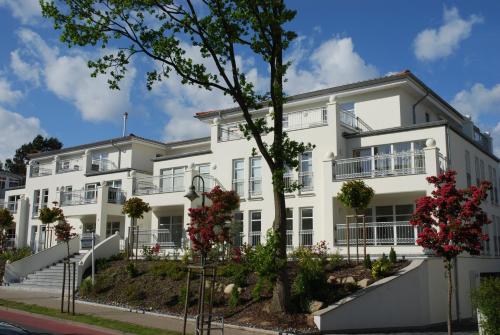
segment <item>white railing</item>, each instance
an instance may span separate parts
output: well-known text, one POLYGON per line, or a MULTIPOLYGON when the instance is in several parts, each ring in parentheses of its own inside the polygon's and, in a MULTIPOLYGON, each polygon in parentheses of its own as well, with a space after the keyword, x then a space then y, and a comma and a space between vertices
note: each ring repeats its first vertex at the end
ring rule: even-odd
POLYGON ((423 151, 418 151, 414 152, 406 152, 391 154, 342 159, 333 161, 333 180, 340 180, 358 178, 370 178, 405 175, 420 174, 425 173, 425 156, 423 151))
POLYGON ((87 190, 83 189, 82 190, 64 191, 60 192, 60 202, 61 206, 69 206, 78 205, 93 204, 97 203, 98 189, 91 189, 87 190))
POLYGON ((317 108, 287 113, 284 113, 283 118, 283 130, 291 130, 308 128, 320 126, 328 124, 326 106, 321 108, 317 108))
POLYGON ((350 128, 352 128, 358 131, 368 131, 373 130, 372 128, 361 119, 353 114, 353 113, 344 110, 340 110, 340 123, 350 128))
POLYGON ((439 168, 441 173, 445 172, 448 168, 447 158, 441 153, 439 153, 438 156, 439 164, 439 168))
POLYGON ((288 250, 293 249, 293 230, 287 230, 286 233, 286 244, 288 250))
MULTIPOLYGON (((366 235, 366 241, 367 245, 377 246, 378 245, 415 245, 417 236, 417 228, 411 225, 406 221, 397 221, 395 222, 375 222, 365 223, 366 235)), ((353 223, 349 225, 349 239, 351 245, 355 245, 357 237, 359 245, 363 244, 363 227, 362 223, 353 223)), ((346 224, 336 224, 336 235, 337 245, 347 245, 347 229, 346 224)))
POLYGON ((251 231, 249 234, 249 244, 252 246, 256 246, 261 244, 261 231, 251 231))
POLYGON ((77 171, 81 170, 82 160, 80 159, 68 159, 66 160, 61 160, 57 162, 56 167, 56 173, 58 174, 70 172, 77 171))
POLYGON ((299 189, 303 192, 308 192, 313 190, 313 174, 312 170, 307 172, 299 172, 299 181, 301 188, 299 189))
POLYGON ((243 246, 244 234, 242 231, 235 236, 233 236, 233 240, 232 242, 234 247, 239 247, 243 246))
POLYGON ((300 243, 301 246, 312 246, 313 244, 313 230, 311 229, 307 229, 309 230, 301 230, 299 231, 300 243))
POLYGON ((47 176, 52 174, 52 171, 49 167, 45 167, 33 165, 30 169, 30 176, 32 177, 36 177, 47 176))
POLYGON ((82 280, 83 275, 86 269, 90 268, 92 265, 92 258, 96 260, 101 259, 106 259, 114 255, 117 255, 120 251, 119 245, 120 243, 120 237, 118 233, 115 233, 102 241, 102 242, 94 244, 94 252, 93 258, 92 256, 92 250, 86 253, 85 255, 80 261, 78 265, 78 281, 77 285, 79 286, 82 280))
POLYGON ((115 162, 111 161, 112 160, 101 158, 103 159, 93 159, 91 163, 91 169, 89 169, 93 172, 103 172, 110 171, 118 169, 118 168, 115 162))
POLYGON ((218 128, 218 141, 221 142, 236 140, 243 139, 244 135, 239 128, 239 124, 223 124, 225 125, 220 125, 218 128))
POLYGON ((130 245, 134 249, 137 247, 140 251, 145 246, 150 247, 154 247, 157 243, 162 249, 169 248, 182 248, 184 243, 184 229, 181 234, 177 236, 173 236, 172 232, 168 229, 132 229, 129 238, 129 242, 134 245, 130 245))
POLYGON ((249 196, 250 198, 257 197, 262 195, 262 179, 260 178, 250 178, 249 181, 249 196))
POLYGON ((110 187, 108 190, 108 203, 117 204, 123 204, 126 200, 126 192, 120 189, 121 188, 110 187))
POLYGON ((159 175, 161 176, 150 176, 146 177, 134 178, 133 183, 133 195, 145 195, 166 193, 181 192, 185 191, 184 179, 185 179, 184 175, 176 176, 159 175))

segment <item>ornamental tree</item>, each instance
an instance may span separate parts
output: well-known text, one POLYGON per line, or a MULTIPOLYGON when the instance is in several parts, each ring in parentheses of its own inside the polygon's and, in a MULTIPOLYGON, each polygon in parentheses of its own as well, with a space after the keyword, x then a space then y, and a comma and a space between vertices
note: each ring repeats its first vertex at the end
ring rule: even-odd
POLYGON ((134 197, 129 199, 122 205, 122 214, 128 215, 132 220, 132 226, 136 226, 136 220, 143 218, 145 213, 150 212, 151 208, 148 203, 144 202, 141 198, 134 197))
POLYGON ((207 198, 211 200, 212 206, 204 206, 197 208, 189 208, 189 215, 191 219, 187 231, 192 244, 192 249, 200 253, 203 266, 207 255, 214 245, 230 241, 230 224, 232 217, 232 212, 239 207, 239 196, 233 191, 223 191, 219 186, 215 186, 210 192, 204 193, 207 198))
MULTIPOLYGON (((352 180, 343 183, 340 191, 337 196, 339 201, 345 206, 349 208, 354 209, 355 213, 356 233, 356 243, 357 241, 357 227, 358 215, 367 208, 374 195, 374 191, 371 187, 367 185, 361 180, 352 180)), ((347 220, 347 246, 348 260, 350 263, 350 248, 349 223, 347 220)), ((363 219, 363 235, 364 255, 364 259, 366 259, 366 227, 363 219)))
MULTIPOLYGON (((148 88, 174 74, 179 82, 186 85, 194 85, 202 89, 218 91, 231 98, 238 108, 244 120, 241 127, 246 138, 254 141, 256 147, 266 163, 273 177, 273 193, 275 216, 273 224, 279 243, 275 257, 286 260, 286 229, 285 184, 283 179, 286 168, 298 168, 300 154, 311 149, 313 145, 291 140, 283 128, 283 106, 285 101, 284 86, 289 63, 284 58, 284 53, 297 34, 288 28, 297 13, 287 7, 284 0, 206 0, 202 1, 186 0, 151 1, 147 0, 126 1, 108 0, 40 0, 43 16, 53 20, 55 29, 61 29, 61 40, 69 46, 90 46, 95 48, 102 57, 89 61, 93 76, 107 74, 110 88, 118 90, 120 82, 127 74, 134 57, 149 61, 150 66, 145 77, 148 88), (263 89, 258 91, 252 80, 245 61, 249 56, 262 68, 268 71, 263 89), (252 111, 270 109, 270 123, 266 117, 258 116, 252 111)), ((276 282, 271 306, 274 311, 291 311, 289 283, 287 268, 283 267, 276 282)))
MULTIPOLYGON (((50 229, 50 225, 58 221, 66 220, 65 219, 63 212, 63 210, 59 207, 57 207, 58 203, 54 201, 53 203, 53 207, 51 208, 46 207, 41 209, 39 213, 39 219, 46 227, 45 233, 46 235, 46 246, 47 244, 47 233, 50 229)), ((50 235, 50 240, 48 244, 49 248, 52 244, 52 238, 50 235)))
POLYGON ((452 320, 451 309, 453 286, 451 273, 453 261, 459 255, 464 252, 474 255, 479 255, 482 248, 482 241, 488 241, 488 236, 482 232, 482 226, 491 223, 486 214, 480 206, 487 197, 491 184, 484 180, 478 187, 472 186, 467 189, 457 189, 456 184, 456 171, 449 170, 437 176, 427 177, 427 181, 435 187, 430 196, 418 198, 415 211, 409 223, 421 229, 417 240, 417 244, 434 252, 435 255, 443 258, 448 284, 448 333, 452 334, 451 322, 452 320))
POLYGON ((11 228, 14 224, 14 218, 13 216, 7 208, 0 208, 0 251, 2 251, 5 249, 6 235, 5 233, 7 229, 11 228))

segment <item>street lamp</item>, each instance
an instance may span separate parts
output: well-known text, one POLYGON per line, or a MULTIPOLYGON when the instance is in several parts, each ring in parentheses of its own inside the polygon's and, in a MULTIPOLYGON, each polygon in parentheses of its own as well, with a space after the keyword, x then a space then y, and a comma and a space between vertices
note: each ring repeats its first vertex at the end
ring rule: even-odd
POLYGON ((205 188, 205 183, 203 177, 199 176, 201 175, 196 175, 192 178, 192 182, 190 188, 189 186, 189 191, 184 197, 188 198, 191 201, 193 201, 199 197, 195 190, 194 181, 197 177, 198 178, 202 181, 202 207, 204 207, 205 203, 205 196, 204 192, 205 188))

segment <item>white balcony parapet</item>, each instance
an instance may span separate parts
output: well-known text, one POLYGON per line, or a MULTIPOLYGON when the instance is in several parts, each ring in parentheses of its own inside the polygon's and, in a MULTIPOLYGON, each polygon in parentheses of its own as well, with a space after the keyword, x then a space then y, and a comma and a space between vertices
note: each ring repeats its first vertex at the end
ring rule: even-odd
POLYGON ((45 176, 52 175, 52 171, 50 168, 36 165, 32 165, 30 169, 30 177, 40 177, 45 176))
POLYGON ((98 190, 94 189, 89 189, 87 190, 83 189, 81 190, 64 191, 60 192, 60 202, 61 206, 69 206, 80 205, 93 204, 97 203, 98 190))
POLYGON ((373 130, 372 128, 361 119, 352 113, 348 111, 342 110, 340 110, 340 123, 344 125, 357 131, 369 131, 373 130))
MULTIPOLYGON (((366 242, 368 246, 391 245, 415 245, 417 236, 417 228, 413 226, 407 221, 397 221, 393 222, 373 222, 365 223, 366 235, 366 242)), ((360 246, 363 244, 363 223, 351 223, 349 226, 349 233, 350 245, 352 246, 356 244, 356 237, 360 246)), ((347 224, 336 224, 336 245, 347 245, 347 224)))
POLYGON ((388 154, 353 158, 333 160, 333 180, 342 180, 358 178, 371 178, 408 175, 423 174, 426 172, 425 165, 425 156, 423 151, 414 151, 392 154, 388 154))

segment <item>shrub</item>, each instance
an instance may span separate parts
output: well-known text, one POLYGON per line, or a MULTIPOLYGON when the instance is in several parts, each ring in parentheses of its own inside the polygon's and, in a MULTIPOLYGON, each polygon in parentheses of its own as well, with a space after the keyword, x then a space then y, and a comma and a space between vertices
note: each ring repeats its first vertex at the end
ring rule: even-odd
POLYGON ((322 260, 312 251, 308 248, 300 247, 294 252, 294 256, 297 260, 298 264, 298 272, 292 283, 292 293, 298 301, 303 310, 307 310, 309 301, 314 298, 321 295, 326 284, 322 263, 322 260))
POLYGON ((368 269, 372 269, 372 263, 371 258, 369 254, 367 254, 364 259, 363 263, 365 268, 368 269))
POLYGON ((267 237, 266 244, 256 246, 253 251, 248 250, 246 255, 250 268, 256 273, 259 278, 264 279, 273 284, 276 279, 278 274, 282 267, 285 266, 285 262, 276 257, 276 253, 278 246, 278 239, 276 234, 270 229, 267 233, 267 237))
POLYGON ((383 278, 384 277, 390 272, 391 268, 391 263, 387 257, 383 253, 382 257, 373 262, 372 265, 371 271, 372 275, 375 279, 383 278))
POLYGON ((483 329, 485 334, 492 335, 500 335, 500 283, 500 278, 495 278, 487 278, 481 281, 480 287, 472 291, 472 297, 473 303, 479 310, 481 314, 481 326, 483 329))
POLYGON ((95 261, 95 266, 96 272, 99 272, 109 267, 109 264, 107 259, 101 258, 96 260, 95 261))
POLYGON ((177 262, 175 261, 165 260, 155 263, 150 271, 153 276, 158 276, 163 279, 168 277, 174 280, 182 280, 185 276, 186 269, 177 262))
POLYGON ((139 272, 135 263, 133 262, 129 262, 126 267, 126 271, 128 275, 130 278, 134 278, 138 276, 139 272))
POLYGON ((5 261, 10 261, 11 263, 18 260, 31 255, 32 254, 32 250, 28 247, 24 247, 24 248, 13 249, 11 250, 7 250, 0 254, 0 258, 4 260, 5 261))
POLYGON ((220 276, 226 277, 230 278, 231 282, 235 284, 235 286, 240 287, 247 286, 247 278, 250 272, 250 270, 246 264, 231 262, 226 265, 220 268, 219 267, 219 272, 220 276))
POLYGON ((143 246, 143 255, 145 259, 145 260, 150 261, 156 259, 158 259, 160 250, 160 246, 158 243, 154 245, 156 246, 150 247, 146 245, 143 246))
POLYGON ((235 308, 239 303, 239 301, 240 295, 237 287, 235 286, 234 286, 231 292, 231 294, 229 300, 229 305, 231 308, 235 308))
POLYGON ((391 247, 389 255, 389 261, 394 264, 395 263, 397 262, 397 256, 395 251, 394 248, 391 247))
POLYGON ((337 252, 334 254, 330 255, 329 262, 331 270, 332 271, 334 271, 342 267, 342 266, 344 262, 343 257, 337 252))
POLYGON ((92 292, 93 288, 92 281, 91 277, 86 277, 82 282, 79 289, 79 294, 84 297, 90 295, 92 292))
POLYGON ((120 253, 113 255, 109 258, 109 261, 117 261, 125 259, 125 252, 120 252, 120 253))

